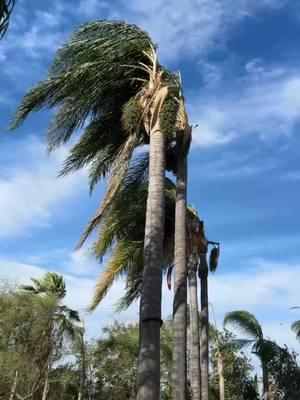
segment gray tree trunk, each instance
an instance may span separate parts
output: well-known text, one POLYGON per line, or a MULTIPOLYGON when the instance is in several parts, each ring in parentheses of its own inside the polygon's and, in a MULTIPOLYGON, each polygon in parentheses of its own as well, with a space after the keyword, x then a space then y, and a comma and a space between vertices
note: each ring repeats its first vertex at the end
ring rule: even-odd
POLYGON ((164 189, 165 185, 165 138, 159 127, 159 121, 157 121, 150 134, 149 186, 148 192, 144 246, 144 264, 140 305, 140 342, 139 357, 137 379, 137 400, 158 400, 160 393, 160 337, 161 315, 161 297, 163 254, 164 223, 165 205, 164 189))
POLYGON ((173 400, 186 400, 186 373, 187 375, 186 356, 187 324, 186 314, 187 308, 187 276, 186 235, 186 207, 187 185, 187 157, 183 156, 178 157, 177 171, 176 194, 175 225, 175 246, 174 290, 173 313, 173 343, 172 388, 172 394, 173 400))
POLYGON ((205 262, 205 270, 201 277, 201 332, 200 349, 201 371, 201 400, 208 400, 209 390, 209 322, 208 299, 208 278, 207 280, 208 273, 208 269, 206 259, 206 254, 201 255, 201 262, 202 266, 205 262))
POLYGON ((80 379, 80 383, 78 395, 78 400, 82 400, 83 398, 85 382, 86 366, 84 365, 86 364, 85 357, 85 350, 84 335, 82 334, 80 334, 81 346, 81 362, 80 379))
POLYGON ((16 371, 15 374, 14 380, 12 386, 11 392, 9 400, 13 400, 15 397, 17 385, 18 375, 18 371, 16 371))
POLYGON ((197 293, 197 286, 196 265, 194 257, 189 257, 188 274, 189 295, 190 317, 191 344, 191 384, 192 396, 193 400, 201 400, 201 382, 200 359, 200 346, 199 323, 198 298, 197 293))
POLYGON ((218 368, 219 384, 219 388, 220 400, 225 400, 225 383, 223 369, 223 358, 220 349, 218 337, 216 341, 217 345, 217 364, 218 368))

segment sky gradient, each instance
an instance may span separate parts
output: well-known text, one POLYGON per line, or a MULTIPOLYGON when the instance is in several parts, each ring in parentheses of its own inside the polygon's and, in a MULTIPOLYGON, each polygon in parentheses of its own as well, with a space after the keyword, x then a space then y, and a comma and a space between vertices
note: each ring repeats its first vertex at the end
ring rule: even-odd
MULTIPOLYGON (((74 246, 87 222, 94 212, 106 187, 101 183, 90 198, 86 170, 65 178, 55 178, 69 149, 64 146, 49 156, 46 152, 44 142, 45 133, 52 111, 41 111, 31 116, 20 129, 10 134, 5 132, 13 113, 25 92, 46 75, 56 50, 79 24, 96 19, 120 19, 137 24, 147 31, 158 44, 160 61, 173 71, 181 70, 190 120, 199 127, 194 131, 189 170, 189 203, 196 207, 205 222, 208 239, 221 241, 221 256, 218 271, 210 277, 209 293, 219 327, 225 312, 243 308, 255 314, 261 322, 267 336, 298 349, 298 345, 290 329, 291 322, 299 318, 299 312, 288 309, 300 303, 300 234, 299 229, 300 159, 300 56, 299 47, 300 21, 300 4, 291 0, 176 0, 172 1, 154 0, 107 1, 93 0, 56 1, 18 0, 8 32, 0 43, 0 277, 23 283, 31 277, 41 276, 48 269, 64 274, 67 282, 67 304, 83 312, 90 301, 96 277, 103 267, 88 256, 88 245, 81 251, 73 253, 74 246)), ((104 302, 95 313, 86 316, 89 337, 99 335, 103 325, 117 318, 127 321, 138 320, 138 304, 118 316, 114 311, 114 306, 122 292, 123 284, 121 280, 113 286, 104 302)), ((163 313, 165 317, 171 314, 172 294, 163 286, 163 313)))

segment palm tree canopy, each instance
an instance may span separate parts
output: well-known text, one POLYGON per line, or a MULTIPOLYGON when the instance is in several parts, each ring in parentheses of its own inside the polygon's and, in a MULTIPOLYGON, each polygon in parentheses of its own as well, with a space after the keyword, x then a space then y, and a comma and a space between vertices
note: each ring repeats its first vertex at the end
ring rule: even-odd
POLYGON ((10 15, 13 9, 16 2, 16 0, 0 0, 0 39, 3 37, 8 27, 9 23, 10 15))
MULTIPOLYGON (((71 150, 60 173, 64 175, 77 170, 89 164, 90 168, 90 184, 91 190, 98 181, 110 173, 110 180, 107 192, 99 209, 83 234, 78 246, 79 248, 90 233, 100 221, 107 208, 120 187, 121 183, 127 172, 133 152, 136 147, 149 142, 149 133, 146 128, 145 116, 155 101, 154 85, 150 78, 152 69, 156 70, 159 77, 159 87, 166 87, 164 101, 158 102, 161 127, 166 136, 171 138, 174 132, 178 117, 180 90, 180 83, 177 77, 158 64, 154 45, 147 33, 136 26, 119 21, 109 21, 104 20, 88 23, 75 30, 70 40, 58 50, 47 77, 26 94, 16 114, 10 129, 16 129, 30 113, 45 108, 55 108, 55 114, 48 129, 47 140, 49 152, 68 141, 74 132, 81 128, 85 128, 78 141, 71 150)), ((169 140, 167 146, 170 151, 173 147, 173 140, 169 140)))
POLYGON ((297 339, 300 341, 300 320, 296 321, 292 324, 291 329, 292 327, 292 329, 296 334, 297 339))
POLYGON ((240 311, 236 311, 230 312, 225 315, 224 321, 224 325, 231 324, 237 328, 251 339, 255 340, 259 340, 263 339, 263 334, 261 326, 257 320, 254 315, 244 310, 240 311))
POLYGON ((34 294, 55 295, 60 299, 64 298, 66 294, 66 290, 64 278, 60 275, 54 272, 47 272, 42 279, 37 279, 31 278, 31 281, 35 284, 31 285, 22 285, 20 289, 31 292, 34 294))

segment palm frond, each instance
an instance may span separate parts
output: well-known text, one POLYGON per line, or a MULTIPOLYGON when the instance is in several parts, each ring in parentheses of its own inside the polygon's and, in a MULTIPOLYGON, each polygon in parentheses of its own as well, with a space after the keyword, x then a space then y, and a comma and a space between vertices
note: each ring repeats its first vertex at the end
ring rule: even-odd
POLYGON ((143 247, 138 243, 130 242, 123 240, 124 241, 119 241, 110 258, 107 264, 96 285, 94 296, 91 304, 88 310, 94 310, 99 304, 116 278, 126 271, 134 264, 142 265, 143 255, 143 247))
POLYGON ((16 1, 17 0, 0 0, 0 39, 3 37, 8 27, 11 13, 15 5, 16 1))
POLYGON ((256 340, 263 338, 263 334, 262 329, 259 323, 253 314, 243 310, 241 311, 236 311, 230 312, 225 315, 224 321, 224 325, 230 324, 237 328, 243 332, 251 338, 256 340))
POLYGON ((292 327, 292 329, 296 334, 297 339, 300 341, 300 320, 296 321, 292 324, 291 329, 292 327))

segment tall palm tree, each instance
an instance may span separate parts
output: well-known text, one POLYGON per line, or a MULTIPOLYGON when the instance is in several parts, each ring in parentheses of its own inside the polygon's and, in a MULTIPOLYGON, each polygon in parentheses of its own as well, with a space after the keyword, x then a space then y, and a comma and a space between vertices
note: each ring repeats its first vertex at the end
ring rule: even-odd
POLYGON ((208 280, 208 276, 209 272, 215 272, 218 264, 219 250, 219 243, 210 241, 207 240, 204 233, 199 244, 199 253, 200 251, 198 274, 199 274, 201 289, 201 310, 200 333, 200 349, 201 371, 201 400, 208 400, 209 392, 209 323, 208 280), (207 262, 207 257, 208 245, 213 245, 210 255, 209 264, 207 262))
POLYGON ((0 39, 3 37, 8 27, 11 13, 13 9, 16 2, 16 0, 0 0, 0 39))
POLYGON ((174 281, 173 321, 173 348, 172 389, 173 400, 182 400, 186 399, 186 390, 187 386, 186 377, 186 360, 187 320, 186 316, 187 304, 187 254, 186 247, 187 239, 186 235, 187 193, 187 179, 188 169, 187 156, 191 139, 191 126, 189 125, 183 97, 180 91, 178 122, 176 127, 177 167, 176 196, 175 219, 175 249, 174 262, 175 266, 174 281))
POLYGON ((45 108, 56 107, 57 111, 50 125, 47 138, 49 151, 61 144, 67 142, 73 133, 83 126, 86 121, 90 122, 66 161, 61 174, 67 174, 90 163, 90 184, 91 188, 110 171, 110 178, 108 188, 100 207, 84 231, 78 246, 82 245, 88 236, 99 223, 117 193, 126 174, 134 149, 144 143, 150 143, 149 186, 145 230, 143 283, 140 305, 140 349, 138 373, 138 399, 157 399, 159 395, 159 345, 161 318, 161 271, 163 263, 164 191, 165 159, 166 139, 171 137, 175 129, 179 105, 178 79, 159 64, 155 47, 148 35, 136 26, 117 21, 97 21, 84 25, 75 31, 69 42, 59 49, 46 79, 41 82, 26 95, 17 113, 12 129, 20 125, 30 112, 45 108))
POLYGON ((45 368, 45 377, 42 400, 46 400, 49 389, 49 378, 54 357, 55 347, 56 341, 60 342, 65 334, 73 338, 76 332, 75 323, 79 322, 80 320, 78 312, 71 309, 66 306, 61 304, 62 299, 65 297, 66 293, 65 283, 63 277, 53 272, 47 272, 42 279, 36 279, 32 278, 33 285, 23 285, 21 288, 25 291, 32 293, 31 295, 47 297, 53 300, 53 312, 48 324, 45 328, 45 338, 48 342, 48 347, 47 358, 45 368))
POLYGON ((269 400, 269 376, 268 363, 274 355, 278 346, 273 342, 265 338, 263 334, 262 328, 255 316, 247 311, 233 311, 225 315, 224 321, 224 325, 231 324, 237 328, 247 336, 247 338, 234 340, 234 341, 242 346, 252 346, 252 353, 256 355, 260 360, 262 366, 263 382, 263 396, 264 400, 269 400))

